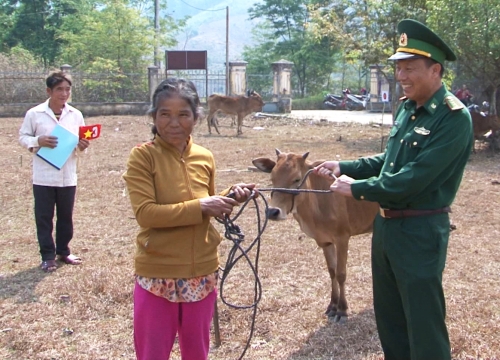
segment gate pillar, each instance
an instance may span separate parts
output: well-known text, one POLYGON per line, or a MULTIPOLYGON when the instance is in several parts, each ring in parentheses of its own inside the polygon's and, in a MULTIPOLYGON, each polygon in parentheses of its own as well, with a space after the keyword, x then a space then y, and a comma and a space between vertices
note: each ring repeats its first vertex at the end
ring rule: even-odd
POLYGON ((240 60, 236 61, 229 62, 229 83, 230 88, 229 95, 245 95, 247 85, 246 84, 246 70, 248 62, 240 60))
POLYGON ((149 101, 152 102, 155 89, 156 89, 159 84, 159 69, 158 67, 153 65, 148 67, 148 77, 149 97, 149 101))
MULTIPOLYGON (((72 78, 71 73, 72 66, 68 64, 65 64, 60 66, 60 70, 64 73, 68 75, 72 82, 73 82, 72 78)), ((72 86, 72 92, 71 92, 69 97, 67 100, 67 102, 71 103, 72 101, 73 90, 74 88, 72 86)))
POLYGON ((381 65, 372 65, 369 67, 370 71, 370 97, 369 101, 366 106, 368 108, 373 112, 378 111, 391 112, 392 107, 391 98, 395 98, 391 94, 391 83, 393 79, 392 75, 389 72, 388 76, 384 76, 383 73, 385 66, 381 65))
POLYGON ((277 104, 281 112, 287 113, 291 113, 291 72, 293 64, 292 62, 282 59, 272 64, 273 72, 273 102, 279 103, 277 104))

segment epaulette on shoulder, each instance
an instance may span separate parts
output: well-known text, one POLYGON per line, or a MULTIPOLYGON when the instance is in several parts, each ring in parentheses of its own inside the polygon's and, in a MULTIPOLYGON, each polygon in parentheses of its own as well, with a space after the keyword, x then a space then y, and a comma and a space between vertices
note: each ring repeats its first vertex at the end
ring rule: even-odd
POLYGON ((403 96, 399 98, 399 101, 404 101, 408 99, 407 96, 403 96))
POLYGON ((446 95, 444 99, 445 102, 452 111, 463 109, 465 106, 458 98, 453 95, 446 95))

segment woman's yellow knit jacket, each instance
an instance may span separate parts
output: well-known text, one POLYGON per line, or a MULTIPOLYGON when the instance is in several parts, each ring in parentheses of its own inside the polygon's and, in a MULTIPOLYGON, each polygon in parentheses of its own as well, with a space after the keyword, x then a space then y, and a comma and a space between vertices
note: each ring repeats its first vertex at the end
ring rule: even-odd
MULTIPOLYGON (((153 278, 188 278, 206 275, 216 271, 219 264, 217 248, 222 238, 217 230, 211 225, 209 216, 203 216, 199 199, 213 195, 215 191, 215 164, 212 152, 194 143, 191 137, 182 156, 176 149, 164 141, 157 135, 154 141, 133 148, 128 159, 127 169, 124 175, 134 214, 140 227, 136 242, 135 271, 137 275, 153 278)), ((227 194, 229 189, 222 193, 227 194)))

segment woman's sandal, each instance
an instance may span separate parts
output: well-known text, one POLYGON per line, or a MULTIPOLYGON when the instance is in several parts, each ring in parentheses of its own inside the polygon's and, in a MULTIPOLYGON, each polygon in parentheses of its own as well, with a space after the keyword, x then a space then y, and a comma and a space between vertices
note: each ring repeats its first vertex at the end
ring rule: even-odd
POLYGON ((57 265, 55 260, 45 260, 47 261, 42 261, 42 263, 40 265, 40 269, 45 272, 53 272, 57 270, 57 265))

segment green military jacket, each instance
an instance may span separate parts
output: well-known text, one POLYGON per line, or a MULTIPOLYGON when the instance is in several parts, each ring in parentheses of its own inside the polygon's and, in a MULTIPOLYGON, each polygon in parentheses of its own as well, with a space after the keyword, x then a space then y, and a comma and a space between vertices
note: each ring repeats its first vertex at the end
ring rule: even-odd
POLYGON ((474 140, 470 113, 456 97, 443 86, 424 105, 417 109, 415 101, 407 100, 400 104, 395 116, 395 121, 390 133, 385 151, 381 154, 352 161, 340 161, 341 173, 356 179, 351 186, 353 198, 377 202, 384 208, 397 209, 435 209, 450 205, 454 199, 459 187, 467 161, 471 152, 474 140))

